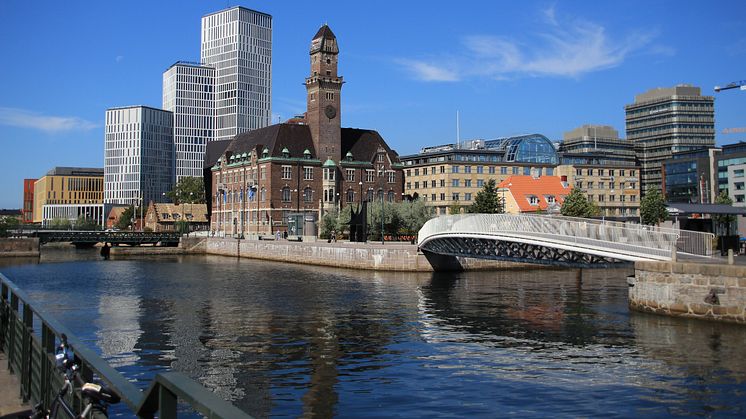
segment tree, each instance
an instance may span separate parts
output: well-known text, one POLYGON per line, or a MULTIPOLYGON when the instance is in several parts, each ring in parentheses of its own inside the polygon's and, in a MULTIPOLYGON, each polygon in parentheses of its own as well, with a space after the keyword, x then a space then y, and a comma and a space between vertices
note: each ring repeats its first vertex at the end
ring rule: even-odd
POLYGON ((117 221, 114 226, 121 230, 124 230, 129 228, 132 222, 134 211, 133 207, 129 205, 122 213, 117 221))
POLYGON ((100 229, 100 225, 95 221, 97 220, 84 216, 79 216, 75 223, 75 230, 96 230, 100 229))
POLYGON ((478 192, 473 203, 469 208, 469 212, 474 213, 480 213, 491 214, 504 212, 497 193, 496 184, 495 179, 491 179, 484 185, 483 189, 478 192))
MULTIPOLYGON (((713 219, 717 224, 717 231, 718 235, 722 236, 726 235, 730 235, 730 232, 732 223, 736 221, 736 215, 725 214, 723 215, 714 215, 713 219)), ((731 206, 733 203, 732 199, 727 195, 726 191, 721 191, 721 193, 717 196, 715 200, 715 204, 726 205, 731 206)))
POLYGON ((448 208, 448 212, 450 215, 461 214, 461 210, 462 206, 458 203, 452 203, 448 208))
POLYGON ((658 224, 668 218, 669 214, 665 204, 663 196, 657 188, 651 186, 647 191, 640 204, 641 223, 649 225, 658 224))
POLYGON ((172 191, 166 193, 166 197, 173 202, 177 204, 189 203, 196 204, 201 204, 205 203, 205 191, 203 178, 199 177, 181 177, 172 191))
POLYGON ((20 222, 17 217, 4 216, 0 218, 0 236, 7 236, 9 230, 15 229, 19 227, 20 222))
POLYGON ((573 188, 564 200, 560 212, 562 216, 589 218, 599 214, 599 207, 594 203, 589 201, 583 192, 577 188, 573 188))

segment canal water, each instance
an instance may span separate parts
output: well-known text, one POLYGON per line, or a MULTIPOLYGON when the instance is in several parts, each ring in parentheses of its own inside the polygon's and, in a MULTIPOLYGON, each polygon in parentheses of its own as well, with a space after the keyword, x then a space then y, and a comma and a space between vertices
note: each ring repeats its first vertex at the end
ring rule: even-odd
POLYGON ((746 327, 633 313, 627 309, 627 269, 565 270, 529 269, 451 274, 417 274, 340 270, 213 256, 161 256, 102 260, 92 251, 45 251, 41 259, 2 260, 2 271, 132 381, 143 388, 158 371, 177 370, 187 374, 255 417, 474 417, 517 416, 525 417, 746 416, 746 327))

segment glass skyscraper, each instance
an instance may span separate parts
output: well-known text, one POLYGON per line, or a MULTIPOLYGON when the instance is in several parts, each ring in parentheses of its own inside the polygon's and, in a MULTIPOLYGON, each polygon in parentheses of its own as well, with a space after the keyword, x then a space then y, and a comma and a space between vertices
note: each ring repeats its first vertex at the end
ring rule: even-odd
POLYGON ((270 15, 241 7, 234 7, 206 15, 202 19, 201 44, 201 64, 215 68, 215 111, 214 140, 225 140, 244 132, 267 126, 271 123, 271 107, 272 19, 270 15))

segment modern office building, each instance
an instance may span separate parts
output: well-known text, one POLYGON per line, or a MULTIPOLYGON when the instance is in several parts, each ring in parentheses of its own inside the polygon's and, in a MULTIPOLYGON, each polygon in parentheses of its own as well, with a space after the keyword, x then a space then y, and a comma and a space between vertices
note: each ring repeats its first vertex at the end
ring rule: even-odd
POLYGON ((512 137, 505 137, 492 140, 470 140, 455 144, 447 144, 423 148, 419 154, 400 156, 400 160, 404 166, 405 180, 404 194, 424 200, 439 215, 448 214, 448 207, 455 205, 468 206, 472 204, 476 195, 491 178, 498 183, 513 175, 524 175, 537 177, 545 175, 554 175, 555 167, 560 163, 560 157, 550 140, 539 134, 532 134, 512 137))
POLYGON ((272 16, 242 7, 232 7, 202 17, 201 44, 201 64, 215 68, 215 86, 214 91, 215 107, 214 140, 229 139, 239 134, 270 125, 271 118, 272 16))
MULTIPOLYGON (((104 169, 98 168, 56 167, 34 182, 33 191, 33 223, 41 223, 55 216, 45 215, 45 207, 56 205, 69 205, 82 208, 86 206, 103 204, 103 181, 104 169)), ((86 215, 85 208, 76 215, 86 215)))
POLYGON ((382 137, 374 130, 341 127, 341 77, 337 73, 338 46, 336 37, 328 26, 324 24, 312 39, 310 54, 310 74, 305 81, 307 100, 306 117, 295 123, 276 124, 237 135, 218 152, 208 146, 208 158, 218 154, 207 181, 211 195, 211 231, 222 235, 273 234, 279 230, 293 236, 313 236, 317 234, 315 223, 324 212, 363 202, 397 202, 401 200, 403 183, 402 168, 397 153, 390 149, 382 137))
POLYGON ((703 148, 702 149, 675 153, 662 163, 664 197, 667 202, 682 203, 694 203, 709 204, 714 202, 714 198, 717 194, 718 184, 716 165, 716 160, 721 148, 703 148))
POLYGON ((104 203, 130 205, 143 203, 147 205, 150 201, 161 202, 165 199, 165 193, 171 191, 173 184, 173 112, 143 106, 110 108, 106 111, 105 138, 104 203))
POLYGON ((699 87, 687 85, 679 85, 671 88, 657 88, 636 96, 634 103, 625 106, 626 120, 626 135, 628 140, 633 142, 637 159, 641 166, 641 189, 643 193, 648 188, 656 188, 660 190, 662 186, 662 162, 670 158, 674 153, 715 146, 714 113, 714 98, 710 96, 702 96, 699 87))
POLYGON ((735 206, 746 206, 746 188, 745 184, 746 180, 746 142, 741 142, 722 146, 722 150, 717 156, 716 164, 717 176, 717 193, 726 192, 733 201, 735 206))
POLYGON ((163 73, 163 109, 173 113, 174 168, 175 183, 183 177, 202 177, 206 144, 214 137, 214 112, 215 68, 208 66, 181 61, 175 63, 163 73))
POLYGON ((563 140, 559 147, 560 154, 575 155, 581 154, 602 156, 608 160, 635 162, 635 153, 632 141, 620 139, 618 133, 613 127, 605 125, 584 125, 580 127, 564 133, 563 140))
POLYGON ((34 195, 34 184, 39 179, 24 179, 23 184, 23 206, 21 210, 22 214, 21 221, 24 223, 33 223, 34 195))

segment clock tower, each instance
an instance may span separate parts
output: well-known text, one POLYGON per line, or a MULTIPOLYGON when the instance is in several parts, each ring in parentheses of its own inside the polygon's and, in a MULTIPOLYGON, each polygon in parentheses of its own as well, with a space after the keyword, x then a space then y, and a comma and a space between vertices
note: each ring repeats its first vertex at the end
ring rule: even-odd
POLYGON ((343 78, 337 74, 339 50, 336 37, 326 23, 318 31, 312 40, 310 50, 311 72, 305 81, 307 92, 307 106, 306 121, 310 129, 317 156, 321 160, 331 159, 337 164, 341 158, 341 118, 340 97, 343 78))

